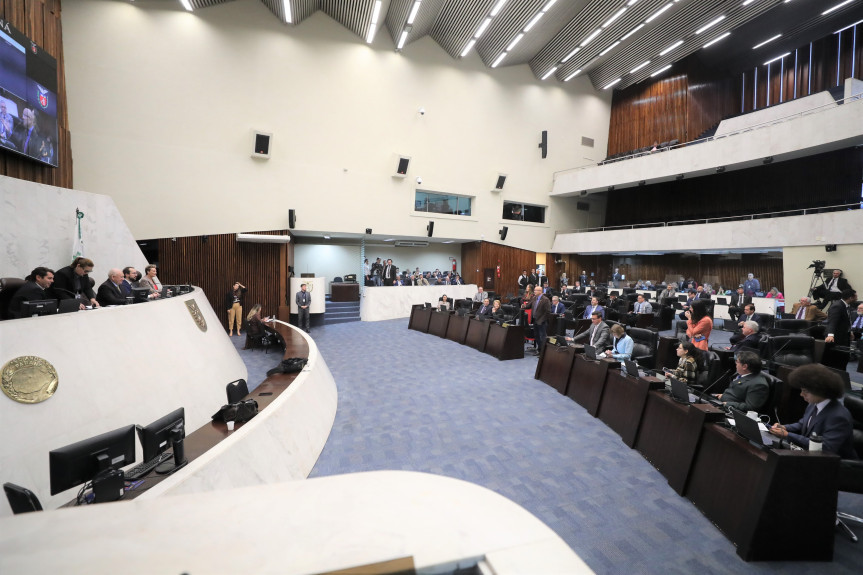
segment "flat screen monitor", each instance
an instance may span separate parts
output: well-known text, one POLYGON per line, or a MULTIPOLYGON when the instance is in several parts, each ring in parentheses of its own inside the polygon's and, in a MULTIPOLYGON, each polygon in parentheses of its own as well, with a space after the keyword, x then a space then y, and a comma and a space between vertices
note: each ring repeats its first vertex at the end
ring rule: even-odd
POLYGON ((148 301, 149 294, 150 292, 150 288, 132 288, 132 295, 135 303, 148 301))
POLYGON ((52 166, 58 166, 58 141, 57 102, 58 84, 57 61, 23 33, 12 26, 4 19, 0 18, 0 119, 0 149, 4 149, 52 166))
POLYGON ((138 428, 138 433, 143 452, 143 461, 149 461, 156 458, 170 447, 171 443, 171 435, 173 430, 178 427, 184 427, 184 408, 181 407, 156 420, 145 427, 138 428))
POLYGON ((21 313, 20 317, 35 317, 56 314, 58 309, 58 300, 32 300, 28 301, 22 302, 21 307, 21 313))
POLYGON ((108 469, 118 469, 135 462, 135 425, 129 425, 49 452, 49 470, 51 495, 55 495, 69 489, 89 482, 99 473, 108 469))

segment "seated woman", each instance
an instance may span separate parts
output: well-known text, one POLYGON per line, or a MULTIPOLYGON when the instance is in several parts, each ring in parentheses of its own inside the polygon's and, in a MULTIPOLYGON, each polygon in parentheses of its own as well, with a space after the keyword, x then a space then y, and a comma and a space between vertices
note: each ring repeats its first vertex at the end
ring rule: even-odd
POLYGON ((666 368, 664 371, 671 376, 686 383, 688 385, 694 385, 696 382, 698 366, 698 358, 699 350, 690 342, 682 342, 678 344, 676 351, 679 362, 677 368, 673 369, 666 368))
POLYGON ((243 349, 249 349, 253 347, 255 340, 265 333, 265 329, 264 322, 270 321, 270 317, 261 317, 262 304, 256 303, 247 315, 247 337, 243 349))
POLYGON ((768 298, 776 299, 776 308, 780 308, 780 307, 784 308, 784 296, 776 287, 772 287, 770 291, 766 295, 767 299, 768 298))
POLYGON ((448 298, 448 297, 445 293, 439 300, 438 304, 438 308, 441 309, 452 310, 452 302, 448 298))
POLYGON ((501 302, 498 298, 493 302, 491 314, 494 319, 500 319, 504 316, 504 312, 501 306, 501 302))
POLYGON ((793 387, 800 387, 800 394, 809 405, 800 421, 788 425, 774 424, 769 431, 773 434, 803 448, 808 450, 811 435, 816 434, 822 438, 822 450, 837 454, 844 459, 858 459, 852 440, 853 422, 851 414, 839 400, 844 394, 844 385, 840 378, 826 367, 820 364, 810 364, 795 368, 789 377, 789 384, 793 387))
POLYGON ((713 324, 712 318, 707 315, 706 309, 706 305, 703 300, 697 299, 692 302, 690 309, 685 312, 687 327, 686 333, 695 347, 703 351, 707 351, 709 339, 713 324))
POLYGON ((610 330, 613 337, 613 342, 612 349, 605 352, 607 357, 611 357, 618 360, 622 361, 631 359, 634 343, 631 337, 625 333, 623 326, 619 324, 614 324, 610 330))

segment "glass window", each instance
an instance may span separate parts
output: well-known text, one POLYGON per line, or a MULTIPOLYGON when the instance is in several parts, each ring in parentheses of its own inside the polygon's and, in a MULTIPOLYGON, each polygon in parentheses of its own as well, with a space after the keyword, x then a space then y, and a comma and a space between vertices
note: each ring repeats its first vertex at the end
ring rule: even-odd
POLYGON ((545 211, 546 207, 513 202, 504 202, 503 209, 502 218, 507 220, 524 221, 539 223, 544 223, 545 219, 545 211))
POLYGON ((444 194, 428 191, 416 190, 415 195, 415 211, 422 212, 441 214, 471 216, 471 197, 448 194, 444 194))

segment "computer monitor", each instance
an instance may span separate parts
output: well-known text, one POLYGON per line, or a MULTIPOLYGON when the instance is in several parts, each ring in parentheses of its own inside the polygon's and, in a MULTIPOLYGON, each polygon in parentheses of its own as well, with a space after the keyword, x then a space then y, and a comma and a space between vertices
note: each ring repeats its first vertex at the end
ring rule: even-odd
POLYGON ((21 307, 21 313, 20 317, 35 317, 56 314, 58 309, 58 301, 53 299, 49 300, 33 300, 22 302, 21 307))
POLYGON ((150 290, 150 288, 132 288, 132 295, 135 303, 143 302, 148 301, 150 290))
POLYGON ((183 452, 184 426, 185 422, 184 413, 184 408, 181 407, 173 411, 144 427, 139 427, 138 432, 143 452, 143 461, 152 461, 169 448, 174 449, 175 460, 179 458, 179 462, 170 460, 156 467, 156 473, 163 474, 172 473, 181 467, 186 463, 183 452), (176 453, 179 445, 180 454, 176 453))
POLYGON ((135 425, 128 425, 106 433, 77 442, 49 452, 50 495, 55 495, 66 490, 91 481, 99 474, 108 470, 121 468, 135 462, 135 425))

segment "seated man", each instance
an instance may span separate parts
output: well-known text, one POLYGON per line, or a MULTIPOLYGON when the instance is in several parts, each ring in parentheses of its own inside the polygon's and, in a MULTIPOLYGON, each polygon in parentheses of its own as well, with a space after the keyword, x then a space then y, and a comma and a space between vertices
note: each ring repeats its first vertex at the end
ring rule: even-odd
POLYGON ((856 313, 851 314, 851 339, 857 341, 859 347, 859 343, 863 338, 863 303, 861 303, 857 306, 856 313))
POLYGON ((673 284, 667 284, 666 289, 661 292, 658 299, 661 305, 672 305, 676 300, 676 291, 673 284))
POLYGON ((798 303, 793 304, 791 312, 795 319, 801 319, 807 321, 820 322, 827 318, 827 314, 819 309, 811 303, 811 298, 803 296, 798 303))
POLYGON ((484 290, 483 286, 478 286, 478 291, 473 297, 473 301, 477 303, 481 303, 484 301, 483 300, 487 299, 485 293, 484 295, 484 290))
POLYGON ((764 320, 760 315, 755 313, 755 305, 751 303, 745 305, 743 309, 743 314, 739 317, 738 326, 741 330, 743 326, 746 321, 754 321, 761 327, 763 326, 764 320))
POLYGON ((634 326, 636 325, 639 314, 646 314, 653 315, 653 309, 650 303, 646 301, 643 294, 638 294, 637 299, 634 305, 633 312, 626 315, 626 321, 629 325, 634 326))
POLYGON ((773 434, 803 448, 808 450, 811 435, 816 434, 821 437, 823 451, 834 453, 845 459, 858 460, 853 444, 853 420, 851 415, 839 399, 845 394, 844 386, 840 378, 826 367, 819 364, 811 364, 798 367, 792 371, 789 380, 790 385, 801 389, 800 395, 809 404, 800 420, 786 426, 776 423, 768 430, 773 434))
POLYGON ((758 335, 759 327, 758 323, 754 321, 743 321, 742 331, 731 336, 730 341, 732 345, 724 348, 735 352, 740 351, 741 348, 758 349, 760 342, 760 336, 758 335))
POLYGON ((687 300, 682 305, 682 309, 678 316, 680 319, 685 320, 687 319, 685 314, 691 307, 693 302, 697 299, 696 297, 697 293, 695 289, 689 289, 687 295, 687 300))
POLYGON ((739 321, 740 314, 742 314, 745 304, 750 303, 752 298, 744 294, 744 288, 743 284, 740 284, 735 293, 731 295, 728 311, 729 315, 733 321, 739 321))
POLYGON ((93 271, 94 264, 92 260, 82 257, 76 257, 70 265, 55 271, 55 281, 53 288, 59 299, 70 299, 79 298, 96 307, 100 306, 93 291, 89 273, 93 271))
POLYGON ((711 293, 705 289, 704 285, 699 285, 696 289, 696 299, 704 299, 711 300, 711 293))
POLYGON ((51 269, 39 266, 35 268, 27 278, 27 280, 14 294, 10 301, 8 311, 11 318, 21 318, 22 304, 25 302, 52 299, 57 299, 50 288, 54 280, 54 273, 51 269))
POLYGON ((123 281, 123 274, 121 270, 113 267, 109 272, 108 279, 99 286, 97 296, 97 300, 101 306, 118 305, 124 305, 127 303, 125 295, 122 290, 121 285, 123 281))
POLYGON ((733 407, 743 412, 758 411, 765 407, 769 394, 769 386, 765 378, 760 374, 762 367, 761 359, 756 353, 749 351, 738 352, 735 362, 738 377, 732 381, 723 394, 714 394, 728 407, 733 407))
POLYGON ((604 320, 605 316, 605 311, 602 306, 599 305, 599 301, 597 297, 592 297, 590 305, 588 305, 582 317, 585 319, 591 318, 592 314, 595 312, 599 313, 601 318, 604 320))
POLYGON ((560 301, 558 296, 552 296, 550 314, 560 315, 565 313, 566 309, 565 305, 560 301))
POLYGON ((565 337, 566 341, 571 342, 582 342, 595 348, 599 352, 611 347, 611 340, 608 325, 602 321, 601 313, 598 311, 591 314, 591 325, 589 329, 573 337, 565 337))
POLYGON ((128 296, 132 294, 132 288, 135 287, 138 280, 137 270, 134 267, 128 266, 122 269, 123 275, 123 281, 120 286, 125 296, 128 296))
POLYGON ((488 297, 485 297, 482 302, 481 306, 477 309, 476 314, 477 317, 492 317, 492 306, 488 297))

